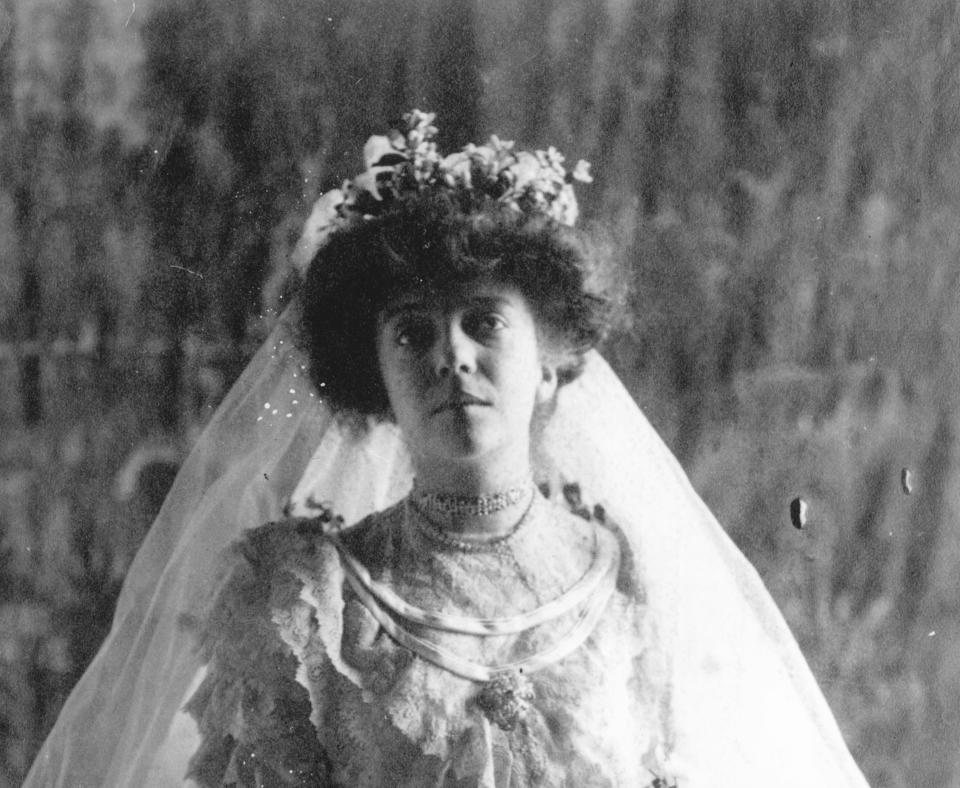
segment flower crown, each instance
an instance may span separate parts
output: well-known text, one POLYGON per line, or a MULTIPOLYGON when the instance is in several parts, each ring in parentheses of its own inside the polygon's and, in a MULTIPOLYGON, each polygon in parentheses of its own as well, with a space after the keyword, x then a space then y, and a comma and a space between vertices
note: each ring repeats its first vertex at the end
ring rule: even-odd
POLYGON ((435 114, 413 110, 404 116, 406 131, 393 130, 387 135, 372 135, 363 148, 365 171, 317 200, 292 257, 297 268, 304 271, 319 248, 323 246, 330 234, 347 226, 386 213, 396 197, 429 189, 465 190, 488 196, 517 211, 545 215, 564 225, 573 226, 579 216, 572 181, 591 182, 588 163, 580 159, 570 173, 563 167, 564 157, 552 146, 545 151, 514 151, 514 142, 501 140, 494 134, 486 145, 469 144, 457 153, 441 156, 434 141, 436 135, 435 114))

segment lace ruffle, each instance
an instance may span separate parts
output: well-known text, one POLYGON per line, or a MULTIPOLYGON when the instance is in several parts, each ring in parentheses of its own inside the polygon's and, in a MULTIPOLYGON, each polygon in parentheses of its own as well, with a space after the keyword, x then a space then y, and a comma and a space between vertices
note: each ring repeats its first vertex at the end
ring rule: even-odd
MULTIPOLYGON (((300 663, 283 640, 277 637, 277 627, 270 614, 271 608, 291 610, 296 598, 296 580, 287 567, 291 556, 308 556, 316 547, 320 530, 317 521, 300 521, 266 526, 249 533, 233 552, 233 572, 224 592, 219 596, 201 630, 201 649, 208 663, 208 673, 186 708, 196 718, 203 744, 190 761, 188 776, 202 786, 324 785, 328 769, 310 715, 309 692, 295 679, 300 663)), ((301 618, 295 624, 292 610, 287 631, 301 630, 301 636, 306 643, 308 624, 301 618)))
MULTIPOLYGON (((203 628, 208 675, 188 707, 199 721, 204 744, 191 761, 191 774, 202 786, 237 785, 534 785, 557 786, 648 785, 660 771, 661 718, 650 681, 644 677, 643 609, 636 599, 617 592, 593 635, 575 654, 533 676, 529 710, 511 731, 492 726, 482 712, 478 685, 426 663, 389 639, 345 583, 339 553, 325 537, 323 522, 302 520, 270 525, 252 531, 234 552, 234 573, 203 628)), ((388 511, 347 530, 342 536, 395 562, 397 550, 410 549, 388 511)), ((438 599, 450 583, 476 590, 468 576, 477 568, 453 556, 433 578, 438 599)), ((551 632, 534 632, 522 646, 535 648, 551 632)), ((548 573, 532 577, 553 586, 548 573)))

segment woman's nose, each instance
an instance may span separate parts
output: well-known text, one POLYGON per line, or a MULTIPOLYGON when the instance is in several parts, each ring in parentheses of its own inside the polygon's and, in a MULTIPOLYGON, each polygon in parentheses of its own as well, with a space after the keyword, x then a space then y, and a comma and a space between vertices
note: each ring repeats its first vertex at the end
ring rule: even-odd
POLYGON ((438 376, 445 377, 451 374, 469 374, 476 370, 476 354, 473 340, 463 330, 460 326, 453 324, 444 331, 438 341, 435 364, 435 370, 438 376))

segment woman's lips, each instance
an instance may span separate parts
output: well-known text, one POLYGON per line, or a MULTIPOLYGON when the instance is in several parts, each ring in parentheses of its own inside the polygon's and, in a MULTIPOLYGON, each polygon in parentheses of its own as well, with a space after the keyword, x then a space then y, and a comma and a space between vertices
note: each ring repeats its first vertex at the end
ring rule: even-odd
POLYGON ((454 396, 435 408, 432 413, 437 414, 447 410, 458 410, 470 406, 490 406, 489 402, 478 397, 466 393, 462 393, 454 396))

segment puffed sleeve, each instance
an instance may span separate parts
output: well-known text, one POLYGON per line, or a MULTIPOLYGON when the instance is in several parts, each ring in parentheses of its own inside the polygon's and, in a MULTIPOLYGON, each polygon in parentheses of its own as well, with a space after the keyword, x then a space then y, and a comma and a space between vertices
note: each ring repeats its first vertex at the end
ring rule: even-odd
POLYGON ((291 561, 309 560, 322 541, 323 526, 318 520, 291 520, 251 530, 228 554, 224 583, 204 619, 197 625, 199 646, 206 664, 206 675, 185 708, 196 720, 202 742, 190 760, 188 777, 202 787, 327 785, 325 761, 311 717, 311 702, 307 689, 297 681, 299 660, 280 631, 296 614, 301 585, 291 561))

